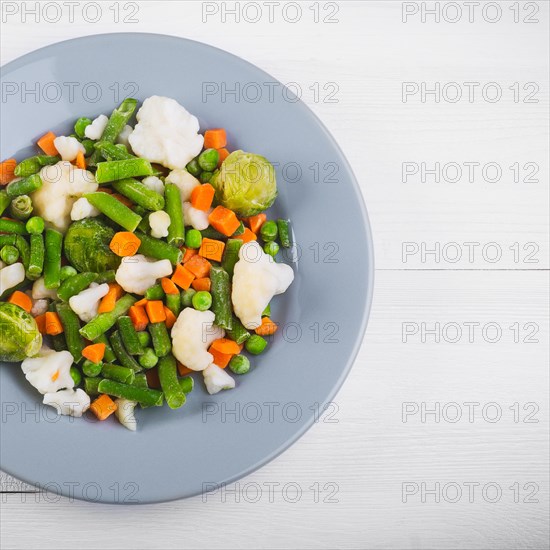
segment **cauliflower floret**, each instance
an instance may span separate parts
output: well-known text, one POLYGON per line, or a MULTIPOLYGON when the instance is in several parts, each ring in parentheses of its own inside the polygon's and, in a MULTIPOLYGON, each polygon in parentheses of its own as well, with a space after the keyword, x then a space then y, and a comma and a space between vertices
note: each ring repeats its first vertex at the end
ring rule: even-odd
POLYGON ((203 372, 204 380, 208 394, 215 394, 222 390, 231 389, 235 387, 235 380, 223 369, 214 364, 210 364, 203 372))
POLYGON ((22 263, 18 262, 8 266, 4 267, 0 270, 0 294, 4 292, 4 291, 17 285, 25 280, 25 271, 24 267, 22 263))
POLYGON ((37 357, 29 358, 25 359, 21 365, 22 370, 30 384, 34 386, 39 392, 43 394, 56 392, 60 389, 66 388, 71 389, 74 387, 74 382, 70 374, 70 369, 73 363, 73 357, 70 352, 66 351, 57 352, 46 348, 42 348, 37 357))
POLYGON ((235 266, 234 271, 232 294, 232 301, 235 313, 247 329, 255 329, 261 325, 261 315, 271 300, 273 296, 285 292, 295 278, 291 266, 276 263, 270 255, 264 253, 261 247, 255 240, 243 245, 239 252, 239 259, 235 266))
POLYGON ((164 196, 164 185, 163 181, 159 178, 155 176, 148 176, 142 180, 142 184, 154 191, 164 196))
POLYGON ((43 314, 47 311, 48 307, 48 300, 44 299, 40 299, 34 300, 33 298, 33 303, 31 311, 31 315, 34 317, 43 314))
POLYGON ((206 229, 209 225, 208 217, 212 211, 212 209, 205 211, 199 210, 193 207, 190 202, 183 202, 183 212, 185 225, 191 225, 194 229, 201 230, 206 229))
POLYGON ((213 362, 213 356, 207 350, 210 344, 216 339, 221 338, 225 335, 225 331, 221 328, 213 324, 216 315, 211 311, 199 311, 192 308, 185 308, 179 315, 172 329, 171 335, 173 344, 172 351, 175 357, 184 365, 190 369, 196 371, 200 371, 205 369, 213 362))
POLYGON ((131 149, 131 147, 128 140, 129 136, 133 131, 133 128, 129 125, 125 125, 123 129, 118 136, 116 142, 123 145, 128 149, 131 149))
POLYGON ((132 431, 136 431, 137 425, 137 419, 136 421, 134 410, 138 402, 120 398, 115 400, 116 408, 115 415, 121 424, 128 429, 132 431))
POLYGON ((190 201, 191 194, 194 188, 200 185, 199 179, 197 179, 185 169, 175 170, 170 172, 166 178, 166 182, 175 184, 180 190, 182 202, 190 201))
POLYGON ((85 198, 81 197, 82 198, 77 199, 73 205, 70 214, 71 220, 76 221, 91 217, 95 217, 99 216, 101 212, 96 208, 85 198))
POLYGON ((116 272, 115 279, 118 284, 127 292, 144 295, 147 289, 155 284, 158 278, 171 276, 173 269, 169 260, 153 261, 140 254, 132 256, 124 257, 119 267, 116 272))
POLYGON ((160 210, 154 212, 149 215, 149 224, 151 228, 151 235, 156 238, 163 238, 168 236, 168 229, 171 223, 170 216, 164 211, 160 210))
POLYGON ((54 165, 45 167, 39 172, 43 183, 42 187, 33 193, 32 199, 37 215, 41 216, 55 228, 63 232, 67 229, 71 221, 71 211, 75 200, 84 194, 96 191, 98 186, 92 173, 88 171, 76 168, 69 162, 61 161, 54 165))
POLYGON ((56 289, 47 289, 45 286, 43 277, 38 278, 33 284, 32 291, 32 298, 36 300, 43 299, 50 299, 54 300, 58 298, 56 289))
POLYGON ((128 138, 134 152, 138 156, 172 169, 184 168, 202 149, 204 138, 199 132, 199 123, 197 118, 191 114, 174 99, 158 96, 151 96, 144 101, 136 116, 138 122, 128 138))
POLYGON ((43 402, 45 405, 49 405, 55 408, 60 415, 69 415, 75 417, 81 417, 84 412, 90 407, 90 397, 80 388, 75 390, 71 389, 61 390, 54 393, 47 393, 44 395, 43 402))
POLYGON ((82 291, 69 299, 69 305, 82 321, 87 323, 97 316, 99 304, 101 300, 109 291, 109 285, 106 283, 99 285, 92 283, 89 288, 82 291))
POLYGON ((88 125, 85 129, 85 137, 92 140, 99 140, 101 137, 106 127, 108 122, 108 117, 103 114, 93 120, 92 124, 88 125))
POLYGON ((55 147, 59 153, 63 161, 71 161, 75 160, 79 152, 85 153, 85 148, 77 139, 73 137, 60 136, 55 138, 54 143, 55 147))

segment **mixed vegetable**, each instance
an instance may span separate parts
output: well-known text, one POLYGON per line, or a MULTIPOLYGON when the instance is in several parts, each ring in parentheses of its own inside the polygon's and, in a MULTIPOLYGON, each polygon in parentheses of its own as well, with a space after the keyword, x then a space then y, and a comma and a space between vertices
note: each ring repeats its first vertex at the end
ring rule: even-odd
POLYGON ((71 136, 56 136, 50 131, 37 141, 41 154, 22 160, 9 159, 0 163, 0 284, 0 361, 19 362, 27 379, 59 413, 80 417, 88 409, 101 421, 113 414, 127 429, 136 430, 135 407, 162 406, 165 401, 172 410, 183 406, 194 385, 193 373, 201 371, 209 394, 235 387, 235 380, 228 372, 245 375, 251 367, 249 356, 262 353, 278 327, 271 317, 270 300, 287 289, 294 278, 292 267, 275 261, 279 248, 291 246, 288 220, 268 220, 264 211, 274 203, 278 192, 273 166, 263 157, 238 150, 229 153, 225 129, 217 128, 200 133, 198 120, 173 99, 155 96, 146 99, 137 113, 135 127, 128 124, 137 107, 136 99, 126 99, 111 115, 77 119, 71 136))

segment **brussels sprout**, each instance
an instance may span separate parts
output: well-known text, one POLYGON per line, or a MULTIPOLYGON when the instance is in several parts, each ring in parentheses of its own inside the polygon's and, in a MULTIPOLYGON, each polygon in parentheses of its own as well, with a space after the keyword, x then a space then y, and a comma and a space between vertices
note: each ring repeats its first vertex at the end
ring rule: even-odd
POLYGON ((237 150, 230 154, 225 160, 219 170, 215 172, 210 181, 216 192, 216 199, 219 203, 244 217, 253 216, 270 207, 276 199, 277 193, 276 177, 274 168, 270 162, 262 156, 237 150))
POLYGON ((37 325, 33 317, 22 308, 14 304, 6 302, 0 302, 0 361, 7 361, 12 362, 21 361, 27 357, 32 357, 38 353, 42 344, 42 338, 37 325))
POLYGON ((94 218, 88 218, 74 222, 70 225, 65 236, 64 247, 65 254, 70 263, 80 272, 94 272, 96 273, 108 270, 117 269, 120 263, 121 259, 110 250, 109 245, 115 233, 113 229, 102 222, 94 218))

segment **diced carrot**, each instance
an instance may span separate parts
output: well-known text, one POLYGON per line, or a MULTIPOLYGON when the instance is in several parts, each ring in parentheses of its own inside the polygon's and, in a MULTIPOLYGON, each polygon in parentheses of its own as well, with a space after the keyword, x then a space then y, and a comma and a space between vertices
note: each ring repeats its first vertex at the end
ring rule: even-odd
POLYGON ((106 345, 105 343, 98 343, 85 346, 82 351, 82 356, 96 364, 102 361, 105 353, 106 345))
POLYGON ((225 247, 225 243, 221 241, 207 238, 203 238, 199 251, 199 255, 205 258, 210 259, 216 261, 221 261, 223 253, 225 247))
POLYGON ((38 327, 38 329, 41 334, 45 334, 46 332, 46 313, 39 315, 34 318, 36 323, 38 327))
POLYGON ((128 314, 131 320, 136 331, 141 331, 145 330, 149 322, 149 320, 144 307, 142 306, 138 306, 137 303, 130 307, 128 314))
POLYGON ((262 317, 262 323, 259 327, 255 329, 256 334, 263 336, 268 336, 274 334, 278 329, 278 325, 268 317, 262 317))
POLYGON ((162 278, 161 280, 161 284, 162 288, 166 295, 167 294, 179 294, 179 291, 180 292, 175 284, 168 278, 162 278))
POLYGON ((240 349, 238 344, 232 340, 225 338, 220 338, 212 341, 211 347, 224 354, 234 355, 240 353, 240 349))
POLYGON ((84 155, 82 151, 79 151, 75 160, 75 166, 80 169, 85 170, 86 168, 86 163, 84 155))
POLYGON ((217 167, 219 168, 227 157, 230 155, 229 151, 224 147, 225 148, 221 148, 217 149, 219 154, 219 158, 217 167))
POLYGON ((124 196, 118 193, 112 193, 112 195, 111 196, 129 208, 133 208, 133 203, 131 200, 124 196))
POLYGON ((172 282, 173 282, 181 288, 185 290, 189 289, 193 280, 195 276, 192 272, 185 267, 181 265, 177 265, 175 270, 171 278, 172 282))
POLYGON ((25 310, 26 312, 30 313, 32 306, 32 299, 26 294, 20 291, 15 290, 7 301, 18 306, 25 310))
POLYGON ((250 227, 251 231, 255 233, 256 235, 260 230, 261 226, 264 224, 267 219, 267 217, 265 213, 260 213, 247 219, 248 226, 250 227))
POLYGON ((164 309, 164 305, 162 301, 158 300, 152 300, 147 302, 145 309, 150 322, 153 323, 164 322, 166 319, 166 315, 164 309))
POLYGON ((168 307, 164 306, 164 311, 166 319, 165 320, 166 328, 171 329, 173 325, 174 325, 176 321, 176 317, 174 314, 168 307))
POLYGON ((214 149, 224 148, 227 144, 227 138, 225 129, 221 128, 216 128, 214 129, 210 129, 205 131, 204 138, 204 148, 207 149, 213 148, 214 149))
POLYGON ((5 185, 11 182, 15 177, 15 173, 14 173, 17 163, 15 159, 11 158, 0 163, 0 185, 5 185))
POLYGON ((121 231, 114 234, 109 246, 111 250, 118 256, 123 257, 132 256, 136 254, 141 244, 141 240, 134 233, 126 231, 121 231))
POLYGON ((154 389, 162 387, 161 386, 157 368, 151 368, 153 369, 149 369, 145 372, 147 381, 149 387, 154 389))
POLYGON ((213 200, 215 192, 214 188, 208 183, 203 184, 193 188, 190 198, 191 205, 195 208, 202 211, 207 211, 211 207, 213 200))
POLYGON ((212 347, 210 347, 207 351, 213 355, 213 363, 222 369, 227 367, 232 357, 232 354, 224 354, 212 347))
POLYGON ((210 278, 206 277, 202 278, 197 278, 193 280, 192 285, 191 285, 194 290, 199 291, 210 291, 211 286, 211 282, 210 278))
POLYGON ((208 218, 209 223, 219 232, 226 236, 232 236, 241 224, 234 212, 220 205, 219 204, 211 213, 208 218))
POLYGON ((211 266, 210 262, 201 256, 197 254, 187 261, 184 265, 186 269, 192 273, 195 277, 200 278, 208 276, 210 272, 211 266))
POLYGON ((37 142, 37 144, 44 153, 51 156, 56 156, 59 154, 54 144, 54 140, 56 139, 56 135, 50 131, 39 139, 37 142))
POLYGON ((148 301, 147 298, 143 298, 133 304, 136 306, 145 306, 148 301))
POLYGON ((182 263, 184 263, 184 264, 188 261, 194 256, 198 254, 198 250, 197 249, 187 248, 183 248, 184 252, 182 263))
POLYGON ((97 418, 101 421, 107 418, 117 410, 117 406, 115 402, 106 394, 102 394, 95 400, 90 404, 90 409, 97 418))
POLYGON ((60 319, 56 312, 45 312, 46 328, 46 334, 51 335, 57 335, 63 333, 64 329, 60 319))
POLYGON ((235 235, 233 238, 242 240, 244 244, 245 243, 258 240, 257 239, 257 235, 248 228, 245 227, 245 231, 243 233, 239 235, 235 235))
POLYGON ((109 286, 110 287, 108 293, 102 298, 98 308, 98 313, 104 313, 112 311, 114 308, 119 295, 118 296, 120 286, 116 284, 110 283, 109 286))
POLYGON ((194 372, 193 370, 188 368, 178 361, 177 364, 178 371, 180 375, 181 376, 185 376, 194 372))

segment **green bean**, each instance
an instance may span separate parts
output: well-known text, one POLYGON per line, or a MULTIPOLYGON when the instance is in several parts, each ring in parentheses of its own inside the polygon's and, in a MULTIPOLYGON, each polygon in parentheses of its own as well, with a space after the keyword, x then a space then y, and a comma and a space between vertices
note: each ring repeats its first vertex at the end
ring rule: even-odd
POLYGON ((169 354, 171 350, 171 340, 166 326, 164 322, 160 322, 156 323, 152 323, 147 326, 152 340, 154 351, 158 358, 163 357, 169 354))
POLYGON ((130 355, 140 355, 144 353, 143 348, 139 340, 138 335, 129 316, 120 316, 117 321, 118 329, 125 348, 130 355))
POLYGON ((194 380, 191 376, 187 376, 183 378, 180 378, 178 381, 181 388, 186 395, 190 393, 193 390, 194 386, 194 380))
POLYGON ((137 100, 132 98, 125 98, 122 102, 119 107, 113 111, 105 128, 102 134, 100 141, 104 141, 114 143, 128 121, 131 117, 135 110, 137 105, 137 100))
POLYGON ((45 249, 43 235, 30 235, 30 247, 29 266, 27 270, 27 277, 32 280, 39 278, 42 273, 44 265, 45 249))
POLYGON ((105 346, 105 350, 104 354, 103 361, 107 363, 111 363, 117 358, 111 346, 106 334, 101 334, 99 337, 93 340, 94 343, 103 343, 105 346))
POLYGON ((99 384, 103 379, 99 377, 84 377, 84 391, 90 396, 96 396, 100 393, 98 388, 99 384))
POLYGON ((231 302, 230 279, 229 274, 221 267, 217 267, 213 266, 210 271, 212 302, 211 310, 215 313, 215 324, 222 328, 230 330, 233 328, 231 302))
POLYGON ((47 289, 55 289, 59 287, 60 283, 61 258, 63 235, 59 232, 53 229, 47 228, 45 234, 45 250, 44 273, 44 284, 47 289))
POLYGON ((136 157, 129 159, 101 162, 97 164, 97 170, 95 175, 97 183, 101 184, 140 176, 152 176, 154 172, 150 162, 145 159, 136 157))
POLYGON ((280 243, 283 248, 288 248, 291 246, 290 235, 289 220, 279 219, 278 218, 277 222, 279 238, 280 243))
POLYGON ((148 385, 147 378, 145 373, 135 373, 134 382, 131 384, 134 386, 144 388, 148 388, 149 386, 148 385))
POLYGON ((181 310, 181 299, 179 291, 177 294, 166 294, 166 305, 172 312, 177 318, 181 310))
POLYGON ((233 314, 232 322, 233 326, 232 329, 226 331, 228 338, 235 341, 239 345, 243 343, 250 338, 250 334, 237 317, 233 314))
POLYGON ((122 339, 118 330, 115 330, 110 336, 110 340, 111 346, 118 360, 123 366, 131 369, 138 373, 142 368, 139 364, 127 351, 124 346, 122 339))
POLYGON ((208 238, 216 240, 223 240, 223 241, 227 240, 227 236, 224 235, 212 227, 209 226, 209 227, 205 229, 200 231, 201 234, 203 239, 208 238))
POLYGON ((154 238, 140 232, 136 231, 136 236, 140 239, 141 243, 138 252, 144 255, 158 260, 167 259, 174 265, 179 264, 183 258, 183 254, 181 250, 159 239, 154 238))
POLYGON ((170 217, 170 224, 168 228, 168 243, 179 247, 185 243, 185 231, 181 193, 180 189, 175 184, 167 183, 164 190, 165 196, 166 211, 170 217))
POLYGON ((17 262, 20 256, 19 250, 15 246, 11 245, 7 245, 2 247, 0 251, 0 259, 9 266, 17 262))
POLYGON ((98 389, 100 393, 107 394, 114 397, 127 399, 132 401, 136 401, 143 406, 162 406, 163 402, 163 392, 154 389, 128 385, 108 379, 103 379, 99 384, 98 389))
POLYGON ((73 266, 69 265, 65 265, 61 267, 60 274, 60 278, 61 282, 63 282, 69 278, 77 274, 78 273, 76 269, 73 266))
POLYGON ((149 347, 146 347, 143 355, 139 356, 138 360, 140 365, 145 368, 148 369, 152 368, 156 366, 159 360, 155 353, 153 349, 149 347))
POLYGON ((87 359, 82 363, 82 370, 85 376, 90 377, 94 377, 99 376, 102 370, 103 366, 102 362, 95 363, 87 359))
POLYGON ((70 367, 70 373, 72 380, 73 378, 74 386, 76 387, 81 384, 82 379, 82 375, 79 369, 74 365, 70 367))
POLYGON ((0 235, 0 248, 1 248, 7 245, 15 246, 18 250, 20 255, 21 262, 22 262, 26 270, 28 269, 30 254, 29 244, 27 242, 21 235, 15 234, 10 234, 8 235, 0 235))
POLYGON ((165 296, 165 293, 160 283, 157 283, 151 287, 146 290, 145 294, 145 298, 148 300, 163 300, 165 296))
POLYGON ((136 229, 142 218, 135 213, 129 208, 112 196, 106 193, 100 192, 95 192, 84 195, 86 199, 106 216, 119 225, 128 231, 133 231, 136 229))
POLYGON ((73 356, 75 362, 78 363, 82 358, 82 351, 85 346, 84 341, 79 332, 80 328, 80 320, 67 303, 56 303, 56 310, 63 326, 65 339, 67 344, 67 348, 73 356))
POLYGON ((30 234, 43 234, 45 227, 45 223, 43 219, 38 216, 33 216, 26 222, 25 227, 26 231, 30 234))
POLYGON ((158 373, 161 387, 168 405, 171 409, 177 409, 184 405, 186 400, 185 394, 178 381, 176 359, 171 355, 169 356, 163 357, 159 360, 158 373))
POLYGON ((76 122, 74 126, 74 130, 76 135, 80 138, 84 138, 85 136, 85 131, 86 127, 92 124, 92 120, 86 117, 80 117, 76 122))
POLYGON ((224 249, 221 265, 229 275, 232 278, 234 270, 234 267, 237 262, 239 258, 239 253, 240 249, 243 244, 243 241, 239 239, 235 239, 229 238, 224 249))
POLYGON ((116 272, 113 270, 108 270, 106 271, 97 273, 98 277, 96 281, 99 284, 114 282, 115 280, 116 272))
POLYGON ((125 149, 108 142, 100 141, 102 142, 97 142, 94 146, 95 148, 101 155, 106 161, 125 160, 135 158, 137 158, 125 149))
POLYGON ((101 375, 106 378, 120 382, 128 384, 133 384, 135 377, 135 373, 132 369, 125 367, 117 365, 107 364, 103 364, 101 371, 101 375))
POLYGON ((17 181, 13 181, 7 185, 6 190, 9 197, 13 199, 15 197, 20 195, 29 194, 37 190, 42 187, 43 183, 39 175, 35 174, 17 181))
POLYGON ((33 210, 33 206, 31 198, 27 195, 21 195, 14 198, 11 203, 10 210, 12 217, 18 220, 25 221, 29 218, 33 210))
POLYGON ((150 337, 149 333, 145 330, 137 332, 138 339, 140 343, 144 348, 150 345, 150 337))
POLYGON ((136 299, 131 294, 127 294, 116 301, 114 309, 109 312, 101 313, 84 326, 80 331, 80 334, 85 338, 89 340, 96 340, 100 335, 105 333, 115 324, 118 317, 125 315, 129 308, 135 303, 136 299))
POLYGON ((27 231, 24 223, 20 221, 6 219, 2 218, 0 221, 0 233, 10 233, 22 235, 26 235, 27 231))
POLYGON ((92 282, 96 282, 98 278, 98 274, 90 272, 83 272, 70 277, 62 282, 57 291, 58 297, 64 301, 68 301, 73 296, 88 288, 92 282))
POLYGON ((265 316, 271 317, 271 309, 270 302, 266 307, 262 313, 262 317, 265 316))
POLYGON ((150 189, 136 179, 130 178, 113 182, 112 187, 119 193, 125 196, 138 205, 148 210, 153 211, 163 210, 165 201, 162 195, 150 189))
POLYGON ((0 191, 0 215, 2 215, 11 202, 11 200, 4 188, 0 191))
POLYGON ((38 173, 42 167, 55 164, 61 160, 59 156, 40 155, 28 158, 20 162, 16 167, 14 172, 15 176, 24 178, 38 173))

